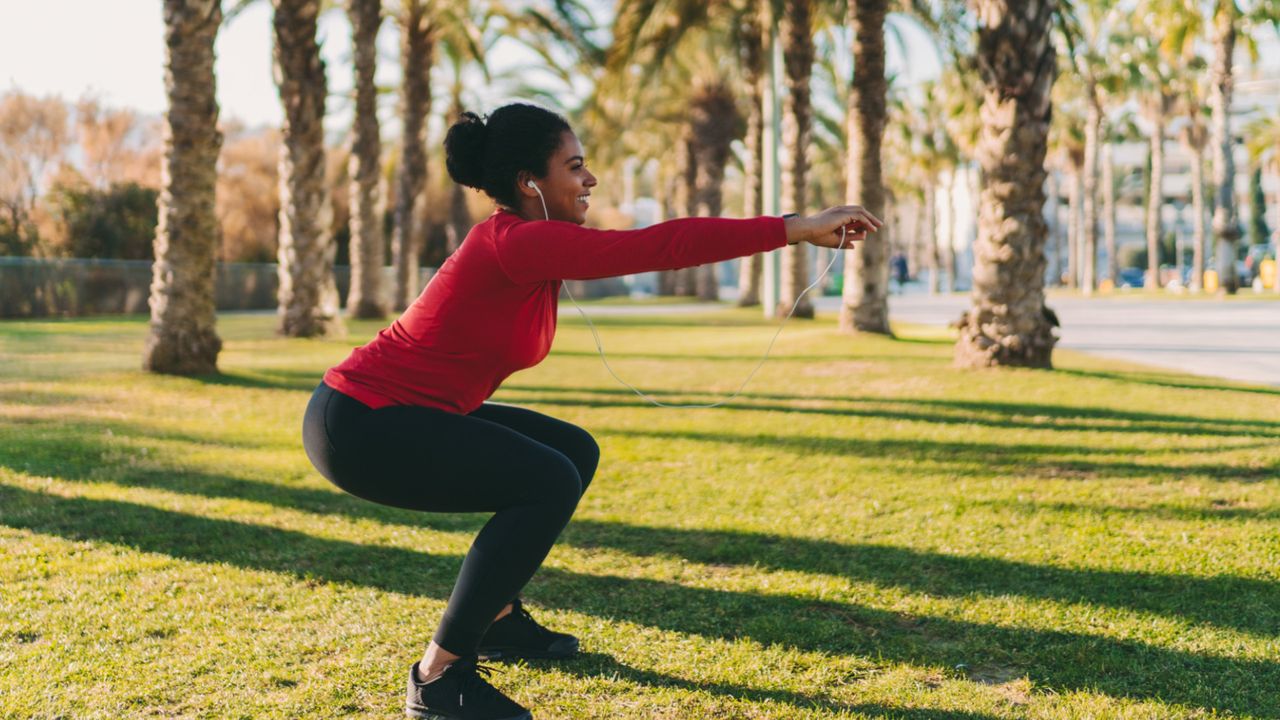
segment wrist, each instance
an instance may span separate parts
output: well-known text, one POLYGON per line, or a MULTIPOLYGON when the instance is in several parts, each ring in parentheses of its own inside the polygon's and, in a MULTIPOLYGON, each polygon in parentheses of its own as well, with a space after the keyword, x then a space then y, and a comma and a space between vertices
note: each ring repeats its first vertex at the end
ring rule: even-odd
POLYGON ((793 246, 798 244, 805 239, 805 231, 802 224, 803 220, 798 213, 787 213, 782 216, 786 233, 787 246, 793 246))

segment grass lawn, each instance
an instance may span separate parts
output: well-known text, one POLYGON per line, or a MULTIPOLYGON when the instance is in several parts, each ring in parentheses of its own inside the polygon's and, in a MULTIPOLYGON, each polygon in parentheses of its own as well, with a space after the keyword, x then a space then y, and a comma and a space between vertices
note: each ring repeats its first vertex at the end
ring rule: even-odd
MULTIPOLYGON (((609 378, 577 313, 565 318, 549 360, 510 379, 494 400, 525 405, 584 426, 599 439, 604 458, 590 493, 525 595, 538 618, 582 638, 585 653, 575 661, 507 666, 494 682, 544 718, 962 718, 1280 718, 1280 391, 1165 373, 1059 351, 1057 371, 964 372, 950 368, 951 344, 944 331, 904 327, 898 340, 840 336, 831 317, 790 323, 745 394, 725 409, 672 411, 650 407, 609 378)), ((353 322, 348 340, 306 341, 275 338, 272 317, 233 314, 220 319, 222 376, 193 379, 139 373, 145 318, 0 323, 0 716, 7 718, 399 718, 406 670, 429 638, 480 516, 418 514, 376 506, 340 493, 312 470, 299 444, 302 410, 322 371, 378 330, 375 324, 353 322)), ((626 379, 671 401, 708 402, 746 377, 774 331, 753 309, 709 314, 597 318, 613 366, 626 379)))

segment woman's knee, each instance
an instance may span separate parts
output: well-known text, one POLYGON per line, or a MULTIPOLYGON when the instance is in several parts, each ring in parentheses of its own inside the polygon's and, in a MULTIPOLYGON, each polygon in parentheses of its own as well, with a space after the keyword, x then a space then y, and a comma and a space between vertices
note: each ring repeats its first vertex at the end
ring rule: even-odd
POLYGON ((598 444, 590 433, 579 428, 575 438, 574 446, 568 454, 576 469, 580 480, 580 495, 585 492, 591 482, 598 467, 600 456, 600 449, 598 444))
POLYGON ((583 491, 583 483, 576 464, 573 460, 561 452, 551 451, 544 462, 532 470, 531 489, 535 492, 538 502, 568 515, 572 514, 583 491))

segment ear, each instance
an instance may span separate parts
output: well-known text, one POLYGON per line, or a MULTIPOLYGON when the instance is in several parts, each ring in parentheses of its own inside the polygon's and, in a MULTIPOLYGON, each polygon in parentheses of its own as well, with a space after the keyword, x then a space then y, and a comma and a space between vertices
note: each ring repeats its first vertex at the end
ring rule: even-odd
POLYGON ((530 181, 536 182, 536 178, 530 173, 526 171, 519 171, 516 176, 517 186, 517 192, 523 196, 532 198, 538 196, 537 191, 529 185, 530 181))

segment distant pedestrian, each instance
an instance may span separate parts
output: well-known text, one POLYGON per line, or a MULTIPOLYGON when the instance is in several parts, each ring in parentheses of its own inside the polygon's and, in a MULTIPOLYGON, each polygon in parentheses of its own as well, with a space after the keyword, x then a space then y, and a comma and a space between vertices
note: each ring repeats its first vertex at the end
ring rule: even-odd
POLYGON ((894 253, 890 260, 892 278, 896 280, 898 293, 902 294, 909 279, 909 270, 907 258, 903 252, 899 251, 894 253))

